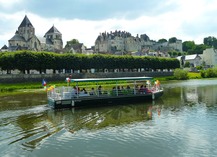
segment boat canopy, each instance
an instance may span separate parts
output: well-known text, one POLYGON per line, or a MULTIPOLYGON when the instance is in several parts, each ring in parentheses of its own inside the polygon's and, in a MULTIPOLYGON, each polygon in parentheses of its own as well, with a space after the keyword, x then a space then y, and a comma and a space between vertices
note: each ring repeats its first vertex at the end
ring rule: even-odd
POLYGON ((74 82, 93 82, 108 81, 126 81, 130 80, 128 81, 132 80, 136 81, 137 80, 151 80, 154 78, 152 77, 117 77, 119 78, 115 77, 117 78, 93 78, 77 79, 72 79, 69 81, 74 82))

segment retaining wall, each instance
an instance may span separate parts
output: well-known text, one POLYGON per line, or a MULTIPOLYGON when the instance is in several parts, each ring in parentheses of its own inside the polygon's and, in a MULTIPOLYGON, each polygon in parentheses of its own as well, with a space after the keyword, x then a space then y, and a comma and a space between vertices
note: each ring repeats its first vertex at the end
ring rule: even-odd
MULTIPOLYGON (((66 77, 69 77, 69 74, 62 73, 60 74, 6 74, 0 75, 0 83, 16 83, 35 82, 41 82, 43 78, 44 79, 49 82, 50 81, 65 81, 66 77)), ((173 72, 115 72, 117 73, 111 72, 104 73, 102 72, 99 72, 95 73, 73 73, 71 74, 72 78, 105 78, 124 77, 137 77, 146 76, 150 77, 167 76, 172 76, 173 74, 173 72)))

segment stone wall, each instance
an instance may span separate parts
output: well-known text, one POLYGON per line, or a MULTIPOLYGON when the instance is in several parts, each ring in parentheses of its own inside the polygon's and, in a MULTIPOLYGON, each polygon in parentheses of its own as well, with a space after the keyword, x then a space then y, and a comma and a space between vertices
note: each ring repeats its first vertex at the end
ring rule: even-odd
MULTIPOLYGON (((41 82, 43 78, 44 79, 49 82, 50 81, 65 81, 66 77, 69 77, 69 74, 3 74, 5 75, 0 75, 0 83, 16 83, 35 82, 41 82)), ((105 78, 124 77, 137 77, 146 76, 150 77, 167 76, 172 76, 173 74, 173 72, 116 72, 118 73, 110 72, 106 73, 100 72, 96 73, 75 73, 71 74, 72 76, 72 78, 105 78)))

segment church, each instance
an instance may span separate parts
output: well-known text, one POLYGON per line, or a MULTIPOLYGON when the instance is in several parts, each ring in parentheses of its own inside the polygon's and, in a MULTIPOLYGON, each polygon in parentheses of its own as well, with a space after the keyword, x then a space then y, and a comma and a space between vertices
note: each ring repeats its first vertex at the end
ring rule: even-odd
POLYGON ((53 26, 45 33, 44 37, 40 38, 38 38, 35 34, 35 29, 34 27, 26 15, 25 16, 23 20, 19 26, 17 31, 16 31, 14 36, 8 41, 8 51, 26 50, 39 51, 61 52, 62 52, 63 46, 62 35, 57 29, 55 26, 53 26))

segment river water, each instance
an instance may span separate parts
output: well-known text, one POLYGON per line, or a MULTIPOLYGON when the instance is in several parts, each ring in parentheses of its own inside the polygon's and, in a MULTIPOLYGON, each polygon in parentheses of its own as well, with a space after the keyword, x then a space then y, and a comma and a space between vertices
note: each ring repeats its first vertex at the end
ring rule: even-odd
POLYGON ((158 100, 136 104, 130 104, 105 107, 75 109, 53 110, 47 107, 46 93, 30 93, 13 96, 8 96, 0 97, 0 157, 27 157, 45 157, 49 156, 56 157, 62 156, 85 157, 131 157, 158 156, 165 157, 172 156, 177 157, 190 156, 212 157, 217 156, 217 80, 215 79, 205 80, 171 81, 163 84, 165 94, 158 100))

